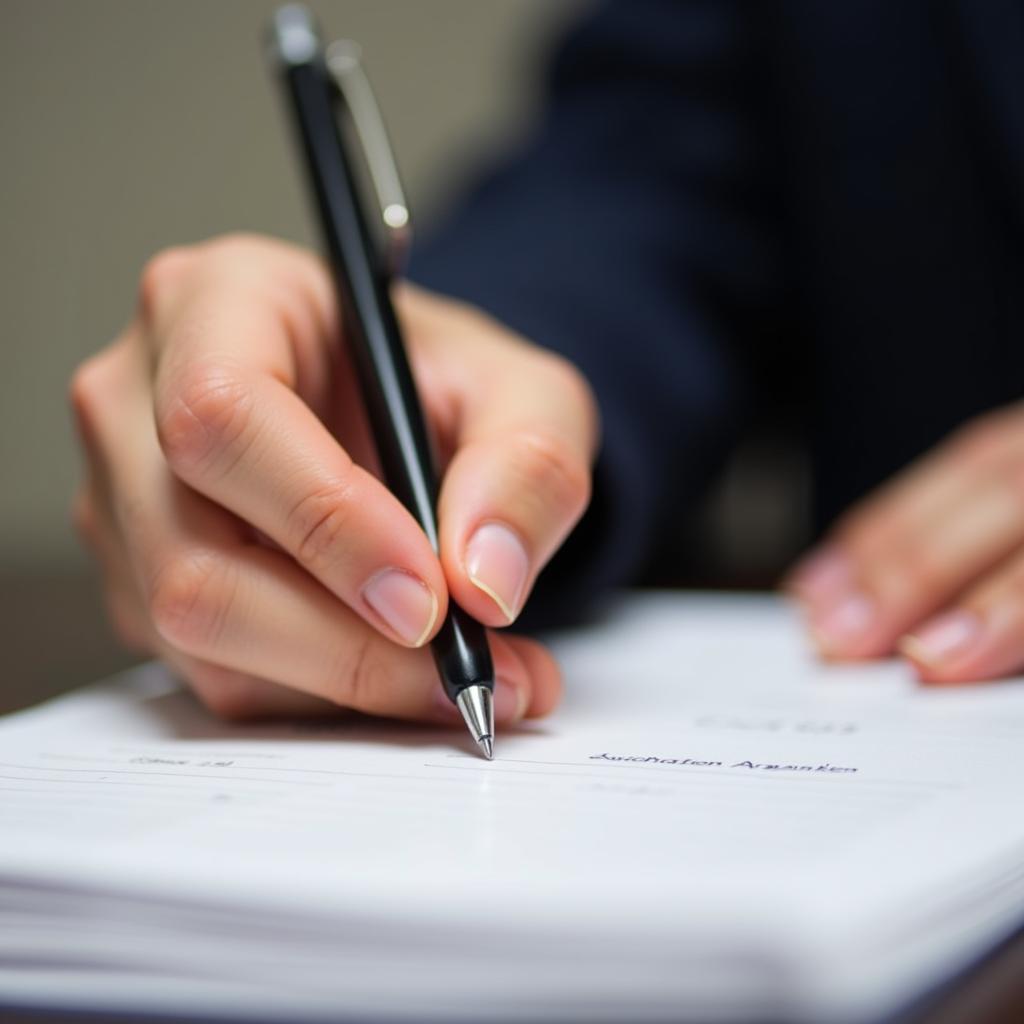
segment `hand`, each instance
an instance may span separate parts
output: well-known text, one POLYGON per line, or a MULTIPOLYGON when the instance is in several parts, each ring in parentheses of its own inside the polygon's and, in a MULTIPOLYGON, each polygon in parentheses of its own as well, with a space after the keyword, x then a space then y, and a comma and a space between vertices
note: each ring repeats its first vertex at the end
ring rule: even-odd
POLYGON ((1024 407, 1023 403, 993 412, 972 422, 846 515, 823 546, 796 568, 789 585, 806 604, 812 633, 823 655, 839 659, 874 658, 899 650, 911 660, 923 681, 954 682, 992 678, 1024 670, 1024 407))
MULTIPOLYGON (((456 722, 459 717, 442 693, 430 654, 421 649, 439 629, 450 595, 482 623, 497 628, 516 618, 540 570, 576 523, 589 498, 589 471, 597 436, 595 408, 581 376, 563 360, 518 338, 478 312, 408 286, 395 289, 415 375, 446 466, 439 503, 441 555, 438 559, 415 520, 377 479, 356 386, 348 368, 330 281, 320 262, 293 246, 253 237, 230 237, 159 254, 142 273, 138 314, 120 337, 77 369, 70 391, 89 472, 75 503, 76 526, 102 564, 109 610, 119 634, 130 646, 160 655, 183 676, 211 709, 230 718, 348 708, 379 715, 456 722)), ((554 659, 538 644, 523 638, 491 636, 497 679, 495 706, 500 723, 547 713, 556 703, 562 686, 554 659)))

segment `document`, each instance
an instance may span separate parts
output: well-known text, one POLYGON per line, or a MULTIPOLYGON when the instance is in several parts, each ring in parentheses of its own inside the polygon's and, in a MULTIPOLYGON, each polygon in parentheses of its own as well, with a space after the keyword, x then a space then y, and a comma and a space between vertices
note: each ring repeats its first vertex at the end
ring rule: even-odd
POLYGON ((790 606, 769 597, 642 595, 624 599, 593 627, 551 638, 566 675, 567 699, 551 718, 498 733, 493 763, 479 758, 463 734, 361 718, 239 728, 216 721, 155 664, 0 721, 0 1006, 58 1006, 274 1020, 734 1020, 873 1021, 918 1000, 967 968, 1024 924, 1024 680, 948 688, 924 688, 897 662, 839 668, 815 661, 790 606))

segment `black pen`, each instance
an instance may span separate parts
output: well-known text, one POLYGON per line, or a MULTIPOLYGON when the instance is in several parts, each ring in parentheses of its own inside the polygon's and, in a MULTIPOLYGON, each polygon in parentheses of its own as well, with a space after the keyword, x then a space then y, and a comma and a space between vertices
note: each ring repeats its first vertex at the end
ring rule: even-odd
MULTIPOLYGON (((271 47, 302 148, 348 341, 387 486, 418 520, 436 553, 439 549, 436 510, 438 478, 426 424, 390 296, 395 247, 406 244, 409 217, 386 137, 353 44, 336 44, 325 54, 312 16, 301 4, 279 8, 271 24, 271 47), (393 248, 384 254, 371 232, 360 201, 356 171, 339 124, 339 115, 347 117, 363 148, 365 161, 381 204, 381 225, 393 248)), ((444 690, 460 711, 474 739, 487 758, 493 757, 493 666, 485 629, 450 600, 448 613, 431 646, 444 690)))

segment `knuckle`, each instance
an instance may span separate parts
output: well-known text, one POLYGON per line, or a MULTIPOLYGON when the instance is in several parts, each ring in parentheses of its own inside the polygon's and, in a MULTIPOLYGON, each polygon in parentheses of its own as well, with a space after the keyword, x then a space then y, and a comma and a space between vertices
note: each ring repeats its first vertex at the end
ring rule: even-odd
POLYGON ((90 404, 95 389, 97 358, 93 355, 77 366, 70 379, 68 391, 69 401, 73 409, 77 412, 82 410, 90 404))
POLYGON ((284 285, 284 292, 288 293, 297 258, 301 267, 303 259, 310 258, 302 249, 289 243, 254 233, 240 231, 222 234, 204 243, 201 248, 201 256, 209 274, 236 281, 245 281, 263 291, 284 285))
POLYGON ((527 493, 542 496, 545 502, 575 516, 581 514, 590 498, 591 482, 589 470, 570 443, 554 435, 529 430, 516 436, 509 464, 511 470, 520 481, 527 493))
POLYGON ((150 588, 149 611, 154 628, 165 641, 178 649, 191 653, 200 653, 214 647, 226 620, 231 604, 231 589, 226 580, 223 562, 218 557, 206 552, 185 552, 172 557, 159 571, 150 588))
POLYGON ((294 538, 293 549, 300 564, 314 572, 326 569, 337 556, 339 541, 348 534, 354 502, 351 485, 343 481, 337 481, 303 496, 288 515, 288 535, 294 538))
POLYGON ((232 261, 241 256, 250 256, 256 253, 263 253, 272 248, 274 244, 272 240, 252 232, 238 231, 230 231, 216 236, 207 241, 203 247, 205 253, 213 257, 232 261))
POLYGON ((146 262, 140 274, 138 290, 139 311, 143 321, 152 322, 161 303, 168 291, 179 278, 191 260, 191 251, 185 247, 171 247, 159 251, 146 262))
POLYGON ((105 381, 108 358, 106 349, 87 358, 73 371, 68 388, 68 399, 81 431, 85 433, 90 431, 98 407, 102 402, 106 388, 105 381))
POLYGON ((186 470, 207 461, 213 454, 237 443, 252 422, 253 398, 249 387, 230 369, 217 365, 196 365, 187 370, 173 394, 159 402, 156 417, 157 432, 161 448, 172 467, 186 470))

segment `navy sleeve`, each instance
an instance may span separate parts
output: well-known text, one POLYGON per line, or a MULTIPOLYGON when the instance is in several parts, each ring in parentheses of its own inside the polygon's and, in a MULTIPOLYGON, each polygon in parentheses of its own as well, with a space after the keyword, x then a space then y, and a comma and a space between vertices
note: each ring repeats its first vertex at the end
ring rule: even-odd
POLYGON ((678 528, 679 512, 701 492, 733 439, 743 404, 743 379, 733 339, 741 318, 755 316, 773 265, 759 213, 766 179, 756 98, 759 87, 752 54, 756 33, 744 6, 712 0, 632 0, 602 4, 564 41, 552 69, 544 115, 526 150, 478 183, 440 233, 418 252, 410 277, 428 287, 470 301, 529 338, 568 357, 584 372, 597 396, 603 427, 592 508, 542 577, 524 618, 528 626, 548 625, 577 616, 600 591, 635 580, 662 531, 678 528))

